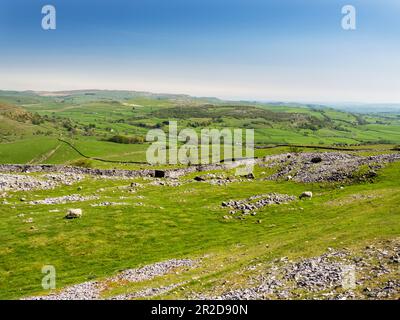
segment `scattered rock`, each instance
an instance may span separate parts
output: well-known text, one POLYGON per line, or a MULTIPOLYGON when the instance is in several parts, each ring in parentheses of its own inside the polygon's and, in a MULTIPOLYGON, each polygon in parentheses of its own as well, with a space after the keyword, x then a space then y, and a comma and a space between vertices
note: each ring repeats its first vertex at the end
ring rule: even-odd
MULTIPOLYGON (((400 251, 400 243, 396 240, 383 244, 384 249, 370 246, 363 250, 352 252, 348 249, 336 250, 328 247, 327 253, 315 257, 302 259, 294 262, 285 257, 269 262, 254 275, 250 276, 247 283, 256 283, 252 286, 224 291, 218 295, 194 294, 194 299, 236 300, 271 299, 327 299, 334 300, 363 299, 397 299, 400 294, 400 281, 398 277, 398 266, 391 264, 391 257, 400 251)), ((256 270, 255 266, 243 270, 256 270)), ((211 290, 216 291, 221 288, 216 287, 211 290)))
POLYGON ((263 159, 264 163, 260 165, 270 168, 277 168, 277 172, 271 175, 266 179, 270 180, 287 179, 288 176, 292 176, 294 181, 306 183, 311 182, 335 182, 358 179, 365 180, 372 179, 377 175, 376 170, 382 168, 386 163, 390 163, 396 161, 400 161, 400 154, 385 154, 365 157, 347 153, 339 152, 325 152, 323 153, 302 153, 284 154, 268 156, 263 159), (357 172, 362 165, 367 165, 369 169, 360 176, 357 172))
POLYGON ((74 195, 60 196, 62 197, 47 198, 42 200, 38 200, 30 201, 29 204, 36 205, 42 204, 43 205, 65 204, 71 202, 80 202, 94 200, 96 200, 100 197, 96 196, 82 196, 78 194, 72 194, 74 195))
POLYGON ((91 281, 90 282, 86 282, 72 286, 68 287, 57 293, 52 293, 48 295, 43 296, 29 297, 22 300, 95 300, 99 299, 101 288, 100 283, 91 281))
POLYGON ((96 207, 113 206, 117 206, 128 205, 128 203, 124 202, 103 202, 99 203, 89 205, 92 207, 96 207))
MULTIPOLYGON (((186 259, 177 260, 175 259, 144 266, 142 268, 126 270, 114 277, 108 278, 101 282, 94 281, 90 281, 68 287, 65 288, 57 292, 50 293, 49 295, 28 297, 22 300, 96 300, 100 299, 101 292, 107 287, 106 283, 110 281, 121 281, 138 282, 152 279, 157 276, 161 276, 174 271, 175 270, 182 267, 191 268, 197 265, 198 261, 186 259)), ((158 288, 147 288, 138 292, 119 295, 109 298, 112 300, 123 300, 144 297, 149 297, 159 295, 169 291, 185 283, 185 282, 175 284, 158 288)), ((69 209, 73 211, 77 209, 69 209)))
POLYGON ((176 288, 185 284, 187 282, 179 282, 181 283, 173 284, 168 286, 164 286, 156 288, 147 288, 143 290, 141 290, 137 292, 125 294, 118 295, 110 298, 109 300, 125 300, 141 298, 145 298, 154 297, 159 295, 164 294, 176 288))
POLYGON ((256 195, 243 200, 231 200, 222 202, 222 207, 227 207, 231 209, 230 213, 233 214, 237 212, 237 211, 241 211, 245 215, 251 214, 255 216, 255 211, 266 206, 275 204, 279 204, 288 203, 295 200, 296 197, 284 194, 272 193, 267 194, 256 195))
MULTIPOLYGON (((70 185, 75 182, 83 179, 83 176, 74 174, 48 174, 36 177, 25 174, 0 174, 0 191, 20 191, 43 190, 53 189, 60 185, 70 185)), ((20 171, 11 164, 10 171, 14 172, 12 169, 15 169, 15 173, 16 172, 20 171)), ((0 172, 3 167, 8 165, 0 165, 0 172)))
POLYGON ((159 186, 177 187, 182 185, 182 183, 181 182, 177 180, 167 179, 156 179, 150 183, 150 185, 159 186))
POLYGON ((157 263, 150 265, 145 266, 141 268, 125 270, 114 278, 113 277, 113 281, 119 281, 123 280, 131 282, 135 282, 147 280, 154 278, 154 277, 164 275, 180 267, 185 267, 190 268, 194 267, 198 262, 193 260, 187 259, 183 259, 179 260, 173 259, 166 261, 157 263))
MULTIPOLYGON (((235 182, 239 182, 244 180, 240 179, 239 179, 223 175, 218 175, 211 173, 209 173, 204 175, 198 176, 195 177, 194 180, 200 182, 205 182, 213 185, 222 186, 235 182)), ((244 175, 249 179, 255 179, 253 178, 255 177, 251 178, 252 174, 252 173, 244 175)))

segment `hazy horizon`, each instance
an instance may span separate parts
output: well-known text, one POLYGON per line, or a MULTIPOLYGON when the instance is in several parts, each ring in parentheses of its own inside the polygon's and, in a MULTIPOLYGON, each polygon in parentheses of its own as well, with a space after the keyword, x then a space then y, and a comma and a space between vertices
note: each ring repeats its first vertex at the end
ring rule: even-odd
POLYGON ((342 1, 290 0, 253 1, 233 0, 172 1, 150 0, 145 2, 121 0, 113 1, 51 1, 57 11, 57 30, 44 31, 41 27, 43 1, 5 0, 0 3, 0 87, 16 90, 52 91, 81 90, 89 87, 104 90, 129 90, 216 97, 229 100, 315 102, 334 103, 400 103, 400 97, 399 22, 400 6, 396 1, 355 0, 350 2, 357 10, 357 30, 346 31, 341 28, 342 6, 350 3, 342 1))
POLYGON ((332 105, 337 107, 350 105, 355 107, 358 106, 373 106, 375 105, 388 107, 392 106, 400 109, 400 102, 393 101, 387 102, 379 102, 357 101, 326 101, 304 100, 275 100, 246 98, 239 99, 222 97, 210 95, 193 95, 189 93, 181 92, 158 92, 150 90, 121 89, 115 89, 83 87, 84 88, 72 89, 50 90, 20 89, 6 88, 0 88, 0 91, 20 92, 49 93, 75 92, 82 91, 113 91, 146 93, 158 95, 180 95, 189 96, 195 98, 203 98, 218 99, 222 101, 231 101, 235 102, 241 101, 263 103, 289 103, 324 105, 328 106, 332 105))

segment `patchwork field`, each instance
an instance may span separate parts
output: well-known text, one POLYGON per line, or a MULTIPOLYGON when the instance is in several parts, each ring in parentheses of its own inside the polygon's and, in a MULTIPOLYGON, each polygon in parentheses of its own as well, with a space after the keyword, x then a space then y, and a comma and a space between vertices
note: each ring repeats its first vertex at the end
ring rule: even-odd
POLYGON ((210 99, 109 91, 62 92, 56 95, 28 92, 0 92, 0 299, 36 298, 51 299, 189 299, 310 299, 400 299, 400 151, 400 117, 395 114, 353 114, 316 106, 285 106, 228 102, 210 99), (221 164, 200 171, 200 167, 143 165, 148 144, 142 139, 150 128, 166 128, 168 120, 177 120, 180 128, 189 127, 199 130, 204 127, 254 128, 257 160, 252 176, 242 176, 221 164), (49 291, 42 288, 42 268, 47 265, 54 266, 56 273, 56 290, 49 291), (178 176, 155 177, 155 169, 181 172, 178 176), (108 169, 139 170, 141 176, 133 177, 108 169), (356 280, 348 286, 344 286, 346 272, 350 267, 356 280), (70 209, 80 209, 82 216, 76 219, 65 219, 70 209), (130 137, 129 143, 117 143, 109 140, 115 136, 130 137), (11 167, 4 164, 24 164, 32 167, 11 167))

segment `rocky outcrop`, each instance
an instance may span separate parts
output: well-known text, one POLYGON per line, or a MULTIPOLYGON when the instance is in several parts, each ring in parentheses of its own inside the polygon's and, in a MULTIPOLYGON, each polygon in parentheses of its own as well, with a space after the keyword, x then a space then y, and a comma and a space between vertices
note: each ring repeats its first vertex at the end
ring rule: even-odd
POLYGON ((314 182, 335 182, 358 179, 365 180, 376 177, 376 170, 380 169, 386 164, 400 160, 400 154, 385 154, 366 157, 348 153, 338 152, 327 152, 325 153, 293 153, 283 154, 265 157, 262 166, 277 169, 276 173, 269 176, 267 179, 272 180, 277 180, 282 179, 305 183, 314 182), (365 166, 365 172, 358 172, 362 166, 365 166))

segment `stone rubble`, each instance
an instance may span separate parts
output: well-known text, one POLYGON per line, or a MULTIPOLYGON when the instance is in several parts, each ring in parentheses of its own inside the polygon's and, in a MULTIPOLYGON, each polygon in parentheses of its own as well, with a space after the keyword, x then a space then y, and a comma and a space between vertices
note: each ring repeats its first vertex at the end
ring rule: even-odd
POLYGON ((370 179, 376 177, 376 170, 382 168, 385 164, 400 160, 400 154, 385 154, 366 157, 348 153, 338 152, 327 152, 323 153, 290 153, 264 157, 262 166, 269 168, 274 168, 278 171, 266 178, 269 180, 275 180, 282 179, 305 183, 316 182, 337 182, 347 180, 352 180, 356 178, 361 179, 370 179), (355 175, 361 166, 367 166, 368 170, 360 177, 355 175))
POLYGON ((220 186, 224 186, 235 182, 241 182, 250 180, 254 179, 254 178, 253 174, 251 178, 248 176, 240 178, 227 176, 223 174, 219 174, 207 173, 207 174, 196 176, 194 179, 195 181, 200 182, 208 183, 212 185, 220 186))
POLYGON ((35 296, 22 299, 23 300, 95 300, 99 299, 100 293, 102 288, 99 282, 91 281, 68 287, 64 289, 59 292, 51 293, 49 295, 39 296, 35 296))
POLYGON ((181 282, 181 283, 172 284, 168 286, 164 286, 156 288, 147 288, 143 290, 136 292, 114 296, 108 299, 109 300, 127 300, 141 298, 145 298, 154 297, 159 295, 164 294, 176 288, 185 284, 185 282, 181 282))
POLYGON ((88 175, 96 177, 115 178, 113 177, 126 179, 142 177, 143 178, 170 178, 175 179, 190 173, 211 171, 216 170, 227 170, 250 164, 253 164, 257 161, 253 159, 240 159, 242 160, 233 161, 228 163, 220 164, 194 165, 183 168, 162 170, 148 169, 134 170, 112 169, 99 169, 60 165, 52 165, 48 164, 44 165, 8 164, 0 164, 0 172, 10 173, 66 173, 80 175, 88 175))
POLYGON ((0 173, 0 191, 23 191, 40 190, 44 190, 53 189, 61 185, 71 185, 83 179, 82 175, 70 174, 49 174, 41 176, 34 176, 19 174, 6 174, 0 173))
POLYGON ((126 202, 102 202, 100 203, 90 204, 91 207, 102 207, 111 206, 130 205, 126 202))
MULTIPOLYGON (((138 282, 151 279, 155 277, 164 275, 169 273, 180 267, 192 268, 198 264, 199 261, 187 259, 173 259, 161 262, 160 262, 135 269, 126 270, 115 276, 104 280, 105 281, 90 281, 67 287, 57 292, 55 292, 42 296, 34 296, 25 298, 21 300, 96 300, 101 299, 101 292, 107 288, 107 282, 127 281, 132 282, 138 282)), ((156 288, 147 288, 137 292, 110 297, 109 300, 123 300, 143 297, 147 297, 159 295, 169 291, 185 283, 178 283, 167 286, 156 288)))
POLYGON ((100 197, 94 195, 90 196, 82 196, 78 194, 71 194, 73 195, 69 195, 51 198, 47 198, 42 200, 38 200, 30 201, 29 204, 34 205, 45 205, 64 204, 74 202, 81 202, 85 201, 98 200, 99 198, 100 197))
POLYGON ((124 271, 118 275, 112 280, 117 281, 124 281, 135 282, 147 280, 151 279, 157 276, 161 276, 166 274, 177 268, 181 267, 185 267, 190 268, 195 266, 197 262, 193 260, 188 259, 184 259, 180 260, 173 259, 167 261, 155 263, 156 264, 147 265, 141 268, 133 269, 129 269, 124 271))
POLYGON ((284 194, 272 193, 266 194, 256 195, 243 200, 230 200, 221 203, 222 207, 227 207, 231 209, 230 214, 234 214, 238 212, 238 211, 245 215, 253 214, 258 210, 266 206, 277 204, 281 204, 288 203, 297 199, 296 197, 284 194))
MULTIPOLYGON (((109 178, 116 179, 148 178, 157 179, 152 183, 156 185, 179 186, 181 182, 173 180, 190 173, 218 170, 229 170, 250 163, 277 169, 277 172, 265 178, 271 180, 283 179, 299 182, 335 182, 356 179, 373 179, 376 175, 376 170, 382 168, 385 164, 400 160, 400 153, 369 156, 358 156, 353 153, 335 152, 326 152, 324 153, 291 153, 268 156, 257 159, 240 160, 227 164, 198 165, 180 169, 162 170, 152 170, 148 169, 138 170, 106 169, 98 169, 53 165, 34 165, 0 164, 0 179, 0 191, 28 191, 34 189, 52 189, 62 184, 69 185, 82 180, 85 176, 90 175, 97 179, 109 178), (369 169, 360 177, 354 177, 360 167, 366 165, 369 169), (48 173, 40 177, 29 176, 24 173, 48 173), (160 177, 169 179, 160 180, 160 177)), ((232 178, 223 175, 209 174, 195 177, 195 180, 221 186, 234 182, 249 181, 254 180, 255 176, 251 173, 246 175, 232 178)))
POLYGON ((391 299, 400 297, 400 278, 398 262, 393 262, 393 257, 397 257, 400 253, 400 243, 397 239, 383 244, 384 250, 373 247, 367 247, 360 252, 353 252, 347 249, 339 250, 328 248, 328 252, 316 257, 304 259, 294 262, 285 257, 275 260, 249 279, 248 283, 256 281, 258 285, 252 287, 240 288, 225 291, 218 295, 210 295, 193 293, 193 299, 240 300, 277 299, 326 299, 335 300, 358 299, 391 299), (391 278, 380 284, 375 284, 381 277, 387 277, 391 278), (351 277, 352 270, 354 277, 353 281, 351 277), (345 287, 346 283, 350 287, 345 287))
POLYGON ((170 179, 171 180, 163 179, 165 180, 160 179, 156 179, 148 184, 155 186, 164 186, 175 187, 180 186, 183 184, 179 181, 170 179))

